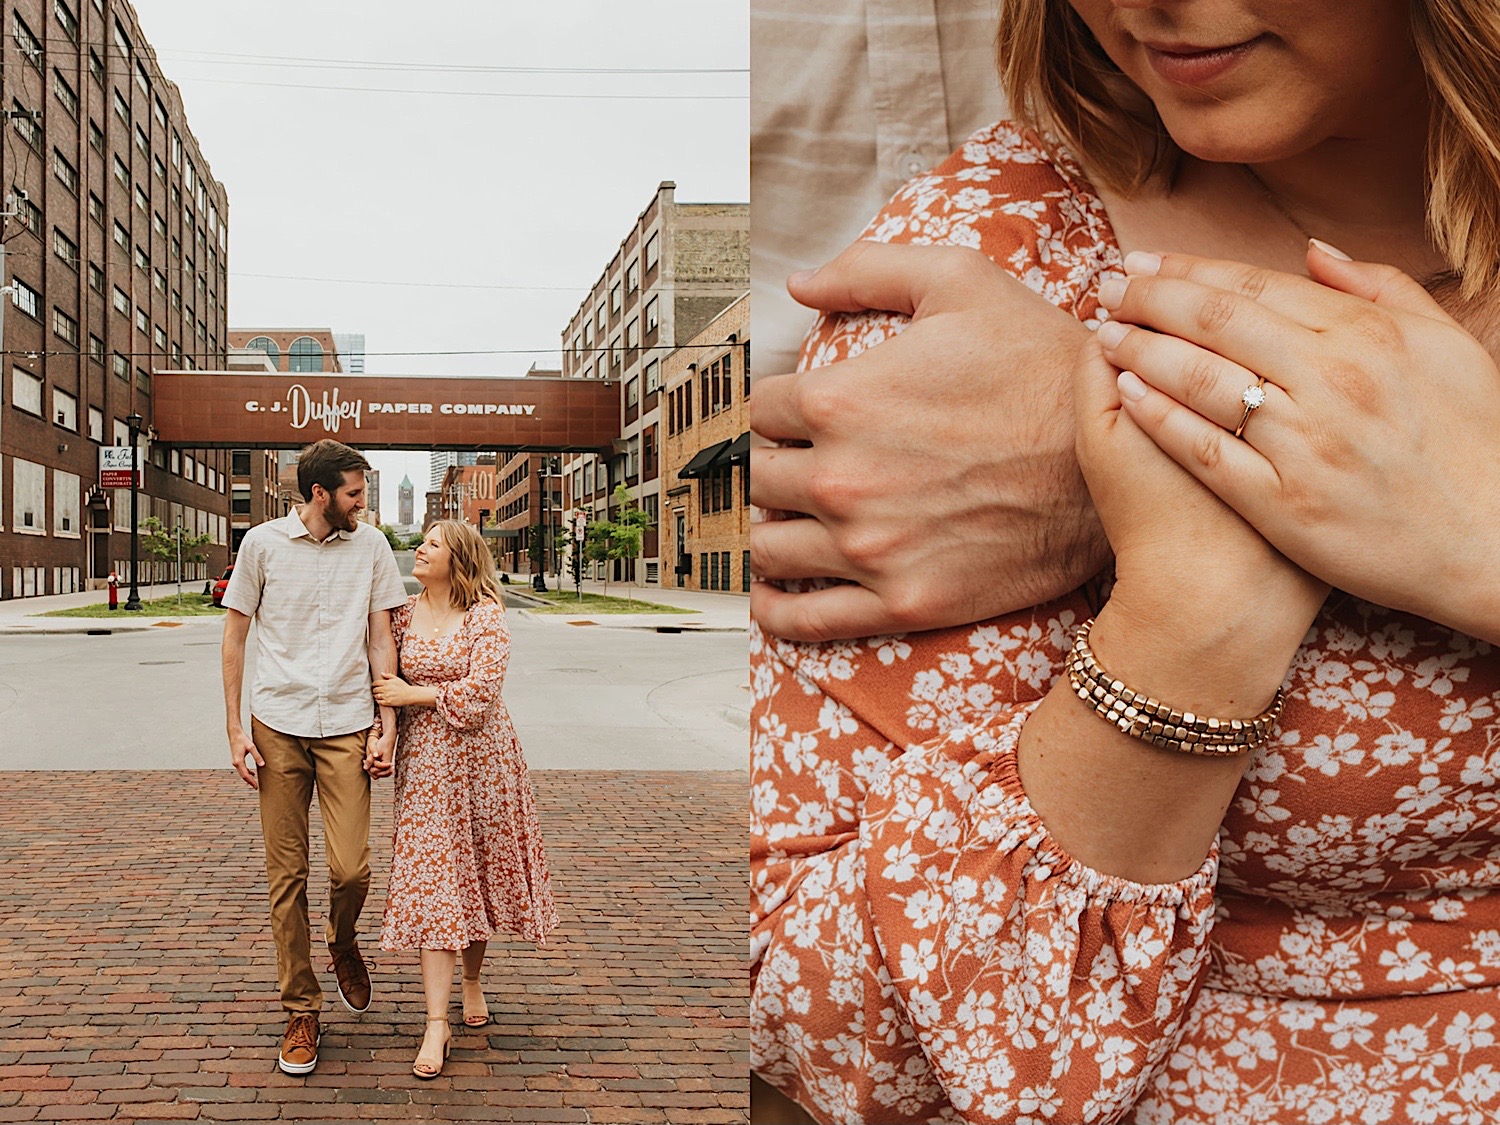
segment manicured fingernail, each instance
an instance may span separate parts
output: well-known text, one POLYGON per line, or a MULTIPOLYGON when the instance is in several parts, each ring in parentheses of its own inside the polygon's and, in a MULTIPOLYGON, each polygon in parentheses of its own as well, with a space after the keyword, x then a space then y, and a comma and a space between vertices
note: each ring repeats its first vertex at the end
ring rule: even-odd
POLYGON ((1349 261, 1353 260, 1349 255, 1338 249, 1316 238, 1311 238, 1309 243, 1325 254, 1338 260, 1349 261))
POLYGON ((1128 274, 1155 275, 1161 270, 1162 258, 1158 254, 1142 251, 1133 251, 1124 258, 1124 268, 1128 274))
POLYGON ((1097 336, 1104 348, 1110 350, 1119 346, 1130 330, 1127 326, 1118 322, 1106 321, 1097 329, 1097 336))
POLYGON ((819 270, 813 269, 795 271, 789 277, 787 282, 791 285, 801 285, 810 281, 816 274, 819 270))
POLYGON ((1098 302, 1107 309, 1115 310, 1122 304, 1128 284, 1126 280, 1117 278, 1110 278, 1102 283, 1098 290, 1098 302))
POLYGON ((1147 387, 1135 373, 1127 370, 1121 372, 1117 379, 1117 385, 1122 398, 1132 401, 1139 401, 1144 398, 1147 392, 1147 387))

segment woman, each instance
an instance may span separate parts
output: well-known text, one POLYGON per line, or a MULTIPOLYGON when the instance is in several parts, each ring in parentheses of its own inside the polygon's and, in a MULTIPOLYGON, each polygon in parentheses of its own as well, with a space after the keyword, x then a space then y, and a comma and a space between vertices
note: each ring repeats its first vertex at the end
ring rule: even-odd
MULTIPOLYGON (((1494 1009, 1500 992, 1500 621, 1489 498, 1499 489, 1500 372, 1484 347, 1500 258, 1500 50, 1491 6, 1474 3, 1005 1, 1000 41, 1009 98, 1054 134, 1001 122, 904 189, 870 227, 869 238, 972 246, 1099 332, 1073 374, 1079 458, 1115 556, 1113 583, 967 628, 810 646, 753 635, 752 1068, 821 1121, 1482 1121, 1500 1112, 1494 1009), (1175 707, 1171 730, 1135 724, 1175 707)), ((820 322, 803 354, 820 365, 875 345, 903 327, 900 318, 869 314, 820 322)))
POLYGON ((428 1023, 412 1072, 425 1080, 440 1074, 451 1040, 447 1016, 456 953, 463 959, 463 1024, 482 1027, 489 1017, 480 978, 488 939, 503 930, 539 944, 558 921, 524 756, 500 696, 510 644, 492 558, 477 530, 460 521, 444 520, 434 524, 415 553, 413 573, 424 589, 392 614, 401 676, 386 676, 373 687, 378 703, 400 709, 395 784, 396 819, 389 890, 382 929, 382 949, 419 949, 428 1023))

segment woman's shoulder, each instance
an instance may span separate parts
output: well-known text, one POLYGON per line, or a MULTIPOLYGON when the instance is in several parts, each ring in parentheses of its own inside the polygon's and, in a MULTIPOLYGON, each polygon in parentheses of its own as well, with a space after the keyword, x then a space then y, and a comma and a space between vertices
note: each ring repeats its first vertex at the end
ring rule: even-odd
POLYGON ((392 610, 392 621, 404 624, 409 621, 415 604, 419 595, 409 595, 406 601, 392 610))
POLYGON ((465 625, 476 628, 485 628, 490 627, 497 622, 503 622, 505 616, 503 606, 499 601, 485 598, 477 601, 465 611, 465 625))
POLYGON ((1056 137, 1007 119, 975 132, 941 164, 906 183, 870 224, 863 237, 877 241, 964 246, 982 250, 1002 265, 1019 249, 1026 250, 1027 264, 1046 266, 1048 272, 1081 255, 1092 256, 1114 244, 1101 201, 1075 155, 1056 137))

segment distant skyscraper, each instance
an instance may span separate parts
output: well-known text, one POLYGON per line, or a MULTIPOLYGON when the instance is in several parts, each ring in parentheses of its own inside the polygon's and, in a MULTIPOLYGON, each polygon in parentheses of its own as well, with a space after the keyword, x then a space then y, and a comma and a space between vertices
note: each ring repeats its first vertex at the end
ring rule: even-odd
POLYGON ((414 524, 414 485, 407 474, 399 486, 398 499, 399 521, 402 526, 410 526, 414 524))
POLYGON ((344 372, 354 374, 365 374, 365 335, 361 333, 334 333, 334 339, 344 372))
POLYGON ((366 506, 365 517, 366 521, 377 527, 381 522, 380 511, 380 471, 376 469, 370 469, 365 472, 366 480, 366 506))
POLYGON ((430 475, 428 492, 437 492, 441 490, 444 473, 449 466, 471 466, 477 464, 478 453, 469 452, 461 453, 450 451, 437 451, 430 454, 430 475))

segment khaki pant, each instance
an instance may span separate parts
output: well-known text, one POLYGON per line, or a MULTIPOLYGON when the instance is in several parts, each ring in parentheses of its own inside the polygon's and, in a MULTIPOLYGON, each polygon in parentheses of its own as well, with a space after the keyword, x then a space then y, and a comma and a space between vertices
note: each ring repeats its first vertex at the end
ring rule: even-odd
POLYGON ((282 1004, 288 1012, 320 1012, 323 994, 311 963, 307 885, 309 870, 309 812, 313 786, 317 785, 330 880, 330 904, 326 940, 330 948, 339 952, 355 944, 357 923, 370 885, 370 783, 363 768, 365 731, 324 738, 305 738, 278 733, 252 717, 252 738, 266 765, 258 772, 260 810, 265 849, 273 936, 276 944, 282 1004))

